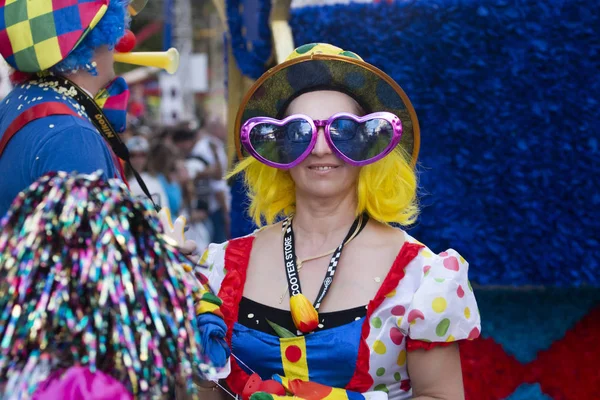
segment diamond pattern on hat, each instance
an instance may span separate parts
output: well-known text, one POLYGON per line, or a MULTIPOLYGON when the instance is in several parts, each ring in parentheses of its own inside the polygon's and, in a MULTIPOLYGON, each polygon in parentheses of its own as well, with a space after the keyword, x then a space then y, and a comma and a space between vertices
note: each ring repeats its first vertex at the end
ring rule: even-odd
POLYGON ((36 55, 38 60, 43 59, 50 63, 55 64, 59 62, 63 59, 60 49, 59 43, 57 37, 51 37, 44 41, 35 44, 34 47, 36 55), (52 49, 52 51, 48 51, 48 49, 52 49))
POLYGON ((42 15, 46 15, 51 14, 53 10, 52 3, 47 0, 29 0, 25 3, 27 3, 27 15, 29 19, 31 19, 42 15))
POLYGON ((26 6, 26 2, 22 1, 18 3, 13 1, 9 5, 9 1, 5 6, 4 9, 4 16, 7 26, 16 24, 20 22, 26 21, 28 19, 26 6))
POLYGON ((56 32, 54 19, 52 13, 47 13, 35 17, 31 19, 31 25, 36 27, 39 26, 43 26, 45 29, 32 29, 31 33, 34 43, 39 43, 51 38, 56 37, 56 32))
POLYGON ((109 0, 6 0, 4 4, 0 1, 0 53, 12 67, 23 72, 37 72, 48 69, 64 59, 99 21, 106 11, 109 0))
POLYGON ((60 22, 57 27, 56 34, 59 35, 82 29, 82 24, 81 19, 79 15, 79 10, 77 6, 70 6, 54 11, 54 18, 60 22))
POLYGON ((14 53, 17 53, 23 50, 26 50, 34 45, 30 27, 30 23, 28 20, 24 20, 6 28, 14 53))
POLYGON ((58 36, 59 40, 59 45, 61 50, 61 54, 68 55, 71 49, 75 48, 75 46, 79 40, 83 33, 83 30, 78 30, 72 32, 66 33, 62 35, 58 36))
POLYGON ((81 1, 75 0, 52 0, 53 6, 53 10, 57 10, 66 7, 76 5, 81 1))
MULTIPOLYGON (((6 57, 13 54, 12 47, 6 30, 0 30, 0 53, 6 57)), ((0 9, 0 18, 2 17, 1 12, 4 9, 0 9)))

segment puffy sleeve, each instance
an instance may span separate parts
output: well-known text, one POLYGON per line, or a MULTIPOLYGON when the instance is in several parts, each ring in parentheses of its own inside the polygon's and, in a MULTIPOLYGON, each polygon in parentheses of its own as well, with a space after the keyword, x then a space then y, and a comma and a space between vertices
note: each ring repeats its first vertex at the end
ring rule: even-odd
POLYGON ((468 279, 468 262, 458 253, 452 249, 434 256, 428 249, 422 249, 429 256, 422 270, 423 274, 420 285, 415 292, 407 313, 408 336, 407 345, 407 350, 428 349, 442 343, 448 343, 465 339, 474 339, 478 337, 481 329, 480 316, 473 290, 468 279))
POLYGON ((218 290, 214 290, 212 286, 220 286, 224 276, 224 256, 226 244, 211 244, 200 259, 199 264, 195 269, 194 274, 200 284, 193 293, 196 312, 196 321, 200 335, 200 343, 203 354, 208 357, 213 366, 217 368, 217 374, 213 373, 209 368, 201 369, 202 376, 210 381, 227 377, 230 371, 230 366, 229 362, 230 350, 226 342, 227 326, 221 308, 223 302, 216 294, 218 290))
POLYGON ((225 256, 227 247, 229 242, 226 242, 218 244, 210 244, 203 254, 199 262, 199 265, 203 266, 200 271, 206 276, 209 286, 214 293, 218 293, 226 273, 225 268, 225 256))

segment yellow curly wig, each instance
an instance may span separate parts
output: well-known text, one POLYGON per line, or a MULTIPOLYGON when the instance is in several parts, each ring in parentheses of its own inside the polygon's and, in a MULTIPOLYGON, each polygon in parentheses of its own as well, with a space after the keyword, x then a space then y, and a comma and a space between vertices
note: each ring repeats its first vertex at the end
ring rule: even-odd
MULTIPOLYGON (((417 200, 417 179, 415 171, 408 160, 409 156, 399 147, 379 161, 361 168, 356 189, 357 197, 356 216, 365 212, 372 218, 385 224, 396 223, 405 226, 415 222, 419 212, 417 200)), ((249 214, 257 226, 273 223, 279 217, 284 217, 293 214, 295 210, 295 184, 288 171, 274 168, 261 163, 253 157, 247 157, 236 165, 226 178, 229 178, 244 172, 244 179, 250 201, 249 214)))

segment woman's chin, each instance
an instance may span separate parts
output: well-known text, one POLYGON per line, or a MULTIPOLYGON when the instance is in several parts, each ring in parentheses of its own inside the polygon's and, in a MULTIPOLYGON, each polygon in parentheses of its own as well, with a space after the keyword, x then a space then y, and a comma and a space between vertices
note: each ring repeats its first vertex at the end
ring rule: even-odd
POLYGON ((292 171, 292 178, 296 185, 296 195, 302 194, 313 198, 326 199, 339 197, 350 191, 354 191, 358 180, 358 169, 349 169, 345 166, 340 166, 336 168, 323 168, 317 169, 302 166, 292 171))
MULTIPOLYGON (((326 199, 339 197, 343 193, 347 192, 348 188, 347 186, 335 183, 330 181, 324 182, 315 181, 305 185, 302 191, 311 198, 326 199)), ((297 195, 300 188, 297 185, 296 190, 297 195)))

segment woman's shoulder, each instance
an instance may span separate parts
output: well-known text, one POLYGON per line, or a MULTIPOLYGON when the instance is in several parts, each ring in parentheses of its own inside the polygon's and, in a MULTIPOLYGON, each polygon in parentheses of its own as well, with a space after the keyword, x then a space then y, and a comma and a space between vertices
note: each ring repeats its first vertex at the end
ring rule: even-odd
POLYGON ((257 229, 249 235, 257 239, 262 240, 269 240, 281 237, 283 222, 282 221, 261 227, 257 229))
POLYGON ((369 223, 362 233, 356 239, 360 244, 361 249, 368 249, 382 256, 396 257, 406 241, 406 235, 403 230, 377 221, 370 221, 369 223))
POLYGON ((374 221, 368 225, 372 228, 373 233, 378 239, 382 239, 388 242, 394 241, 392 242, 400 243, 406 240, 407 235, 405 231, 397 227, 396 227, 376 221, 374 221))
POLYGON ((426 245, 404 231, 405 242, 420 246, 418 253, 411 263, 412 266, 420 266, 424 276, 429 274, 429 270, 435 272, 435 275, 443 275, 446 277, 456 277, 458 272, 465 275, 467 274, 469 265, 467 261, 457 250, 450 248, 438 253, 435 252, 426 245))
MULTIPOLYGON (((209 244, 202 256, 200 262, 201 264, 208 265, 213 261, 218 258, 224 257, 227 249, 231 246, 237 247, 245 243, 251 243, 255 246, 263 242, 269 242, 281 236, 281 230, 282 222, 277 223, 259 228, 248 234, 237 238, 231 239, 222 243, 213 243, 209 244)), ((252 247, 245 246, 244 247, 251 251, 252 247)))
POLYGON ((264 226, 257 229, 248 235, 240 239, 252 241, 252 245, 249 251, 252 251, 254 257, 264 253, 270 254, 277 249, 275 246, 281 246, 282 234, 282 222, 278 222, 273 224, 264 226))
POLYGON ((208 270, 209 276, 218 281, 222 281, 227 272, 225 265, 228 264, 230 268, 237 266, 246 266, 251 253, 255 249, 259 251, 266 246, 273 243, 281 236, 281 222, 260 228, 247 235, 229 240, 222 243, 212 243, 207 246, 198 263, 208 270))

